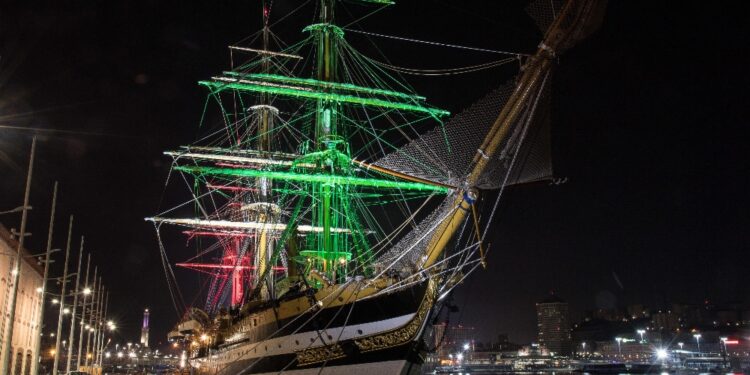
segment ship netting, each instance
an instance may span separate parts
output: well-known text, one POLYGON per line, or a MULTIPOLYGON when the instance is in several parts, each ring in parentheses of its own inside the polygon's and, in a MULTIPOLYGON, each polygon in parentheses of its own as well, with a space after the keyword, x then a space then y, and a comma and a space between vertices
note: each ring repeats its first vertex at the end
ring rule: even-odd
MULTIPOLYGON (((474 158, 478 153, 482 143, 513 91, 515 82, 511 81, 503 85, 472 105, 466 110, 448 120, 443 127, 436 128, 377 161, 375 165, 410 175, 452 186, 461 186, 472 167, 474 158)), ((488 170, 480 177, 477 186, 484 189, 496 189, 502 187, 505 180, 505 186, 548 179, 552 177, 552 167, 550 159, 550 142, 548 120, 548 105, 542 105, 540 110, 545 114, 536 117, 520 150, 516 147, 521 143, 521 127, 514 126, 510 135, 488 166, 488 170), (508 179, 504 179, 515 150, 519 150, 520 162, 516 163, 508 179)), ((548 95, 543 95, 542 101, 547 101, 548 95)))
POLYGON ((483 189, 497 189, 503 186, 509 186, 552 179, 553 173, 551 158, 550 116, 551 106, 549 85, 545 85, 538 94, 535 102, 531 102, 514 127, 510 136, 488 164, 487 168, 475 185, 483 189))
POLYGON ((402 238, 378 259, 378 263, 382 266, 398 271, 406 267, 411 267, 419 263, 419 257, 423 255, 433 233, 438 225, 445 219, 455 210, 454 201, 454 195, 448 195, 435 210, 413 227, 413 229, 402 238))
POLYGON ((564 0, 534 0, 527 5, 525 9, 535 22, 541 32, 545 33, 561 10, 564 5, 564 0))
MULTIPOLYGON (((461 178, 453 177, 446 180, 446 176, 466 176, 470 169, 474 155, 511 94, 513 86, 509 84, 500 87, 472 106, 446 123, 444 130, 439 129, 427 134, 381 160, 377 164, 387 168, 413 173, 428 179, 461 185, 461 178), (440 160, 442 169, 418 167, 428 164, 427 158, 418 159, 406 155, 423 155, 426 150, 432 151, 429 155, 440 160), (449 148, 450 144, 457 144, 458 147, 449 148), (443 174, 433 172, 440 169, 443 174)), ((509 135, 488 163, 487 167, 476 183, 477 187, 484 189, 497 189, 511 185, 548 179, 552 177, 552 167, 550 159, 550 91, 546 79, 527 103, 521 115, 513 125, 509 135)), ((448 195, 439 206, 379 258, 381 265, 398 270, 419 265, 419 257, 425 254, 427 246, 439 224, 457 209, 454 195, 448 195)), ((457 246, 471 246, 471 242, 457 246)))

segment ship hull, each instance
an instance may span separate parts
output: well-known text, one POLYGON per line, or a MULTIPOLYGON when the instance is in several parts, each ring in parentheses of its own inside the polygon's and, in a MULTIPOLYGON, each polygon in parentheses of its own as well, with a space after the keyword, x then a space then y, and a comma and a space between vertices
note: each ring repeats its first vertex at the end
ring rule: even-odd
MULTIPOLYGON (((331 366, 324 368, 315 368, 285 371, 282 373, 293 375, 348 375, 352 374, 363 375, 400 374, 406 375, 421 374, 420 366, 405 360, 399 360, 395 361, 385 361, 357 364, 353 365, 331 366)), ((278 372, 267 372, 258 374, 262 375, 278 374, 278 372)))
POLYGON ((225 374, 276 374, 282 372, 287 374, 419 374, 423 360, 420 354, 422 347, 420 339, 435 299, 435 289, 431 281, 427 281, 393 293, 357 301, 337 307, 300 315, 297 320, 300 324, 287 323, 287 327, 278 330, 279 334, 260 341, 240 343, 209 351, 205 356, 191 359, 190 363, 194 373, 210 375, 225 374))

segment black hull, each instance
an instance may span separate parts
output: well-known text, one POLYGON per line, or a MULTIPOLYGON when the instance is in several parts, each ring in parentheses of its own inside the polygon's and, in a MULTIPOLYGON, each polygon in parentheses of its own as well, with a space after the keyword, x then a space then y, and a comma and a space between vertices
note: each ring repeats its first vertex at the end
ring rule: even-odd
MULTIPOLYGON (((403 363, 403 367, 399 369, 399 374, 406 374, 419 373, 423 360, 419 355, 415 342, 383 350, 364 353, 359 353, 353 345, 347 345, 345 357, 326 361, 306 366, 301 366, 297 364, 296 354, 281 355, 257 359, 235 361, 220 374, 258 374, 286 372, 292 373, 307 370, 313 370, 317 374, 321 368, 329 368, 334 372, 338 366, 348 370, 356 368, 377 368, 379 363, 399 361, 403 363)), ((210 371, 205 374, 215 374, 210 371)))
POLYGON ((208 355, 190 360, 194 373, 210 375, 227 374, 261 374, 282 372, 296 374, 317 373, 324 367, 322 374, 351 373, 356 370, 359 374, 419 374, 423 360, 420 352, 423 348, 420 340, 424 326, 435 300, 435 289, 432 282, 426 281, 395 292, 313 312, 309 312, 278 323, 277 334, 264 340, 240 343, 210 351, 208 355))

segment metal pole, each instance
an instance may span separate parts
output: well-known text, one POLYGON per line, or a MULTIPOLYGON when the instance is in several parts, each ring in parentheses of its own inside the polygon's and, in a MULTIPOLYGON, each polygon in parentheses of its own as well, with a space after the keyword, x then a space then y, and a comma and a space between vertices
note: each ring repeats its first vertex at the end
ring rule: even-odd
POLYGON ((103 353, 106 345, 105 338, 105 334, 107 325, 106 324, 106 320, 108 308, 109 295, 109 291, 107 291, 104 304, 104 308, 102 317, 100 325, 101 327, 100 350, 99 351, 99 367, 102 368, 103 364, 103 353))
MULTIPOLYGON (((93 330, 89 329, 87 336, 86 351, 86 367, 89 367, 91 363, 91 359, 93 358, 92 345, 93 344, 92 339, 92 331, 93 330), (90 353, 92 358, 89 358, 89 354, 90 353)), ((90 327, 94 327, 94 318, 98 312, 98 308, 99 304, 98 301, 102 293, 102 278, 100 277, 99 279, 97 295, 97 300, 95 303, 96 308, 96 312, 92 311, 90 315, 89 324, 90 327)))
POLYGON ((96 302, 96 298, 98 298, 100 285, 98 283, 96 277, 94 277, 94 291, 92 297, 91 306, 89 312, 88 320, 86 324, 81 329, 85 331, 86 339, 86 343, 83 358, 84 367, 88 367, 89 364, 88 359, 90 347, 90 330, 86 328, 88 326, 90 329, 93 317, 96 302))
MULTIPOLYGON (((80 370, 83 336, 85 319, 86 305, 86 300, 87 296, 85 293, 83 297, 82 310, 82 318, 81 316, 79 331, 80 329, 78 344, 78 353, 76 361, 76 370, 80 370)), ((89 278, 89 273, 91 258, 90 252, 88 255, 86 271, 85 282, 85 288, 89 287, 88 286, 89 278)), ((95 266, 94 279, 96 278, 96 268, 95 266)))
POLYGON ((92 358, 92 367, 98 363, 98 357, 100 353, 99 349, 101 342, 101 336, 103 313, 103 308, 105 292, 104 294, 104 287, 102 290, 97 317, 94 333, 93 357, 92 358))
MULTIPOLYGON (((101 311, 101 304, 102 303, 98 302, 96 315, 94 317, 94 322, 92 325, 93 328, 92 333, 93 337, 92 340, 92 352, 91 365, 92 369, 96 366, 98 358, 99 328, 100 319, 101 311)), ((103 286, 100 292, 100 297, 99 301, 103 298, 104 294, 103 286)))
POLYGON ((55 212, 58 187, 58 182, 56 181, 54 185, 52 203, 48 233, 46 252, 44 264, 44 270, 40 298, 40 305, 36 325, 39 329, 39 335, 36 336, 34 342, 34 352, 35 359, 32 364, 31 374, 38 375, 39 371, 39 364, 41 360, 41 339, 43 331, 43 324, 46 290, 47 292, 46 286, 48 277, 50 258, 51 254, 55 212))
POLYGON ((66 368, 66 373, 69 373, 71 371, 71 367, 73 350, 74 334, 75 330, 75 316, 78 303, 78 299, 80 286, 80 278, 82 259, 84 248, 84 236, 81 236, 81 240, 78 260, 78 264, 76 276, 76 282, 74 292, 74 300, 73 307, 71 310, 71 320, 69 332, 68 347, 67 359, 66 368))
POLYGON ((4 329, 4 344, 2 354, 0 357, 2 361, 2 366, 0 370, 0 374, 5 375, 9 374, 9 367, 12 357, 11 349, 14 327, 16 309, 15 309, 18 293, 18 286, 21 272, 22 250, 26 233, 26 228, 29 206, 29 200, 35 153, 36 141, 36 135, 32 140, 31 152, 28 169, 20 229, 20 234, 14 266, 11 272, 12 282, 11 289, 9 295, 10 299, 8 307, 9 316, 6 320, 6 325, 4 329))
POLYGON ((52 375, 58 375, 59 358, 61 350, 60 349, 62 326, 64 315, 64 309, 67 278, 68 264, 73 222, 73 215, 71 215, 69 221, 69 226, 64 266, 64 270, 62 282, 62 290, 59 302, 60 301, 56 339, 54 362, 52 375))

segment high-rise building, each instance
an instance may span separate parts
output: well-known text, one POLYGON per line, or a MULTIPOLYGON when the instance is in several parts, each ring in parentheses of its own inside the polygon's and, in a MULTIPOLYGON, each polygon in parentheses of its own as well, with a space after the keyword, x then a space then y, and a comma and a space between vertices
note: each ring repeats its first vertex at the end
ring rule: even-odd
POLYGON ((538 339, 540 345, 556 355, 570 355, 572 351, 572 343, 570 329, 570 323, 568 303, 552 293, 546 299, 536 304, 538 328, 538 339))
POLYGON ((145 309, 144 313, 142 330, 141 335, 140 342, 142 346, 147 347, 148 347, 149 331, 149 309, 145 309))

